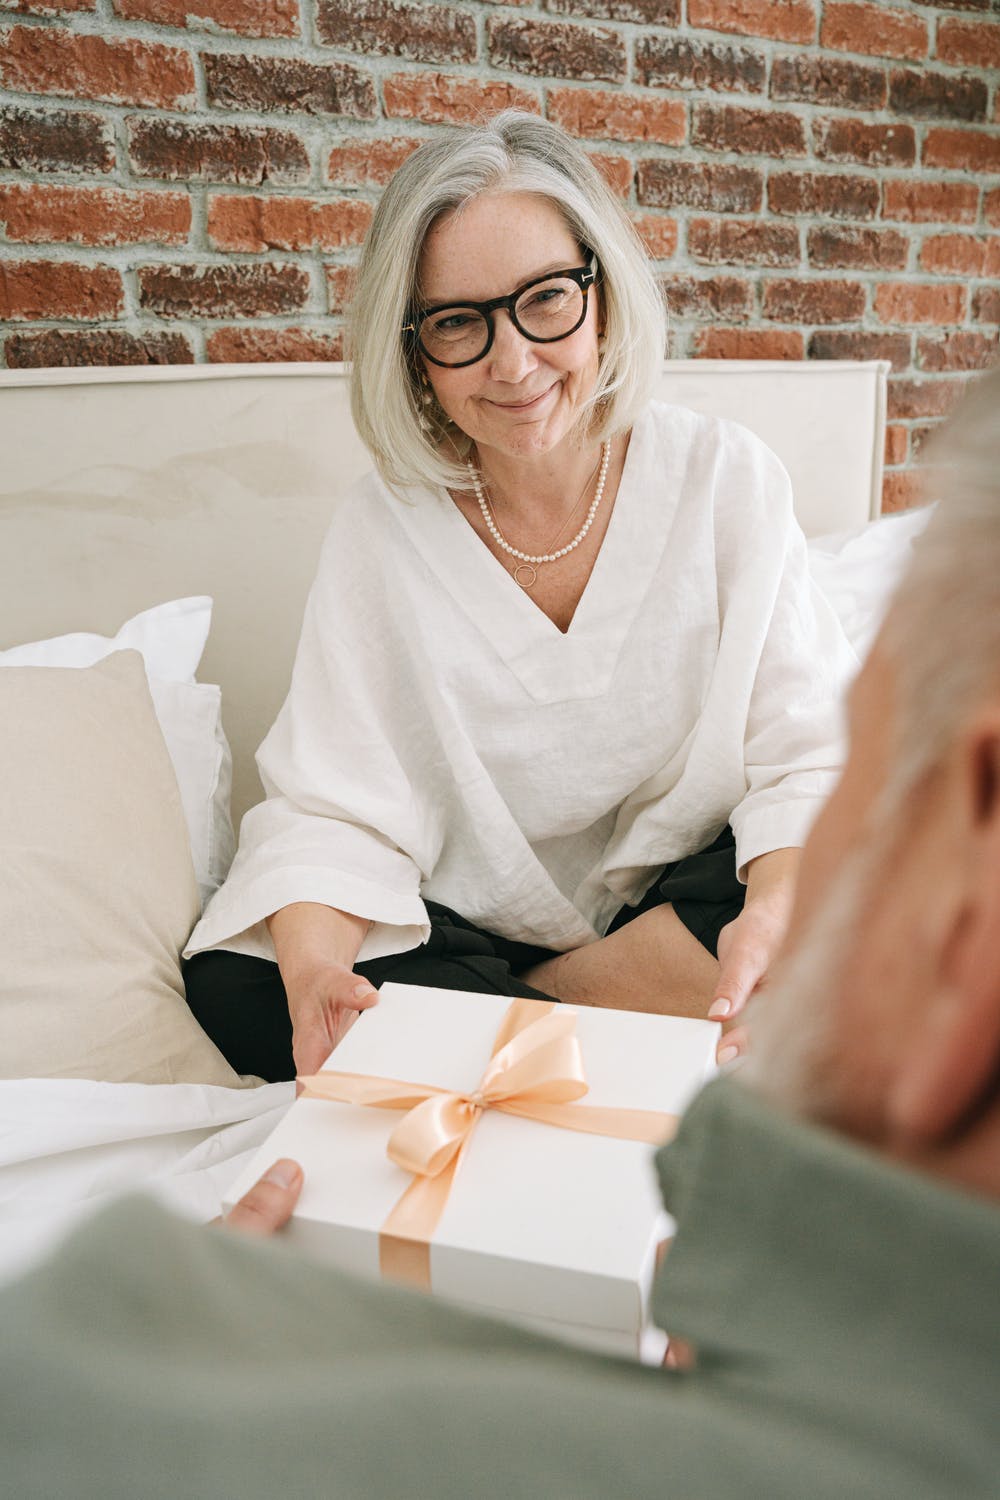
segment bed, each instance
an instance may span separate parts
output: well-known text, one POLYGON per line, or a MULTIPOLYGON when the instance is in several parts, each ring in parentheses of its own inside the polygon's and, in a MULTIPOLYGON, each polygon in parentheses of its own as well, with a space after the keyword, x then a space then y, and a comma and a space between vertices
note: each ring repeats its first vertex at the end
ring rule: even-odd
MULTIPOLYGON (((197 880, 173 919, 183 925, 222 876, 232 849, 231 824, 261 795, 252 755, 282 700, 319 544, 336 497, 370 465, 351 423, 344 367, 314 364, 0 372, 0 668, 93 667, 120 646, 140 651, 170 763, 139 734, 131 760, 97 768, 116 806, 146 763, 175 778, 197 880)), ((11 1065, 0 1067, 0 1277, 33 1260, 74 1219, 120 1191, 142 1186, 197 1220, 214 1217, 225 1190, 292 1101, 292 1085, 243 1086, 212 1071, 173 1069, 167 1081, 97 1081, 87 1076, 86 1045, 61 1077, 15 1076, 11 1065)), ((769 442, 789 469, 817 580, 833 601, 859 652, 865 649, 924 516, 913 514, 879 520, 887 365, 879 363, 752 363, 700 361, 665 364, 658 397, 741 421, 769 442)), ((27 921, 8 912, 0 936, 34 973, 52 927, 27 935, 43 894, 27 921)), ((46 738, 37 754, 62 753, 75 775, 87 713, 80 710, 46 738)), ((8 693, 5 741, 12 766, 25 765, 28 712, 8 693)), ((71 1047, 74 1027, 62 1031, 59 1008, 76 1005, 76 981, 49 987, 50 1034, 71 1047)), ((11 827, 26 835, 17 775, 0 760, 11 827)), ((77 828, 71 800, 61 812, 45 807, 54 847, 77 828)), ((104 888, 122 877, 111 855, 89 883, 100 886, 99 917, 114 907, 104 888)), ((91 954, 95 976, 119 939, 112 925, 91 954)), ((0 1040, 15 1035, 0 987, 0 1040)), ((155 859, 128 877, 140 884, 166 860, 155 859)), ((103 997, 96 1001, 73 1025, 93 1024, 103 997)), ((100 691, 115 694, 123 684, 102 679, 100 691)))

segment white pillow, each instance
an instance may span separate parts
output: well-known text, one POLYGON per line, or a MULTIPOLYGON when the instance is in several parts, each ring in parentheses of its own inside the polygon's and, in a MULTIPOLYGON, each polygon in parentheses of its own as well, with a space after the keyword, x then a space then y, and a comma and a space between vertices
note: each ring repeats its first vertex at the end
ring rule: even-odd
POLYGON ((930 505, 883 517, 850 531, 813 538, 807 544, 812 577, 832 606, 860 660, 864 659, 874 641, 892 597, 910 562, 915 542, 926 528, 936 506, 930 505))
POLYGON ((141 658, 129 650, 82 669, 19 667, 0 673, 0 719, 10 731, 0 736, 0 784, 17 792, 0 799, 0 944, 5 972, 0 990, 0 1077, 71 1077, 154 1084, 184 1082, 237 1087, 254 1081, 240 1079, 195 1021, 185 1001, 179 955, 197 915, 198 896, 177 783, 154 712, 141 658))
POLYGON ((142 655, 158 721, 174 767, 190 837, 192 856, 202 907, 226 877, 236 846, 230 815, 232 760, 221 719, 221 691, 218 686, 197 683, 195 677, 211 624, 212 598, 198 595, 159 605, 135 615, 112 637, 80 632, 0 650, 0 666, 88 667, 117 651, 134 648, 142 655))

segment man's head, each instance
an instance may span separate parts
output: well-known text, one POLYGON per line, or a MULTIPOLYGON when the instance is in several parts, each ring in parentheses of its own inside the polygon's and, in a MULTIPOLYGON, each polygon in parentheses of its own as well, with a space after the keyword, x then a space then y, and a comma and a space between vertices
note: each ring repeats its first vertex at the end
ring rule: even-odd
POLYGON ((799 893, 783 962, 751 1018, 751 1053, 743 1079, 775 1099, 911 1163, 1000 1198, 1000 370, 977 381, 936 447, 928 477, 941 503, 849 700, 851 751, 840 784, 820 817, 804 853, 799 893))

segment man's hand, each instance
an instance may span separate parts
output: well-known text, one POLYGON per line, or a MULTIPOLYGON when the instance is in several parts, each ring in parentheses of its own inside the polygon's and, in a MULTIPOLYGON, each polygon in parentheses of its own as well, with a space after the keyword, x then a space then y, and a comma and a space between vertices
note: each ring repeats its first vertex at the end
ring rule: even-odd
POLYGON ((291 1216, 301 1191, 304 1179, 301 1165, 289 1159, 281 1159, 275 1162, 223 1220, 217 1221, 225 1227, 259 1237, 272 1235, 286 1223, 291 1216))
POLYGON ((349 967, 333 960, 321 960, 296 968, 286 979, 286 989, 293 1028, 293 1056, 297 1075, 309 1075, 317 1072, 357 1018, 359 1012, 377 1003, 377 991, 349 967))

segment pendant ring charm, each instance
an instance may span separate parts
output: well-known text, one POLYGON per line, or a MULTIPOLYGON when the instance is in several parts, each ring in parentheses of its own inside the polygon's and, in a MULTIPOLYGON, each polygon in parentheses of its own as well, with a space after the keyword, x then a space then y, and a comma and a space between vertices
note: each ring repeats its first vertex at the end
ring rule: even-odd
POLYGON ((521 563, 513 572, 513 578, 520 587, 525 590, 531 589, 537 578, 537 569, 530 564, 521 563))

